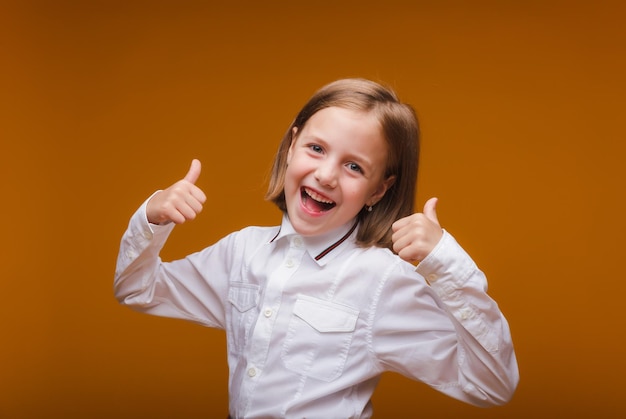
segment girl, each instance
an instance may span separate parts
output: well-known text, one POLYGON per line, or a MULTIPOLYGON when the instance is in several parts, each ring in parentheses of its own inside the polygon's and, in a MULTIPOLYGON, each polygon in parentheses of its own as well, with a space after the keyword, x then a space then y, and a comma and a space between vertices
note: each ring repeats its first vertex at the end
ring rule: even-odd
POLYGON ((226 330, 229 371, 229 413, 232 418, 288 417, 293 418, 367 418, 372 416, 371 396, 383 371, 394 371, 423 382, 452 397, 480 406, 504 404, 511 398, 518 381, 518 370, 507 322, 492 299, 486 294, 487 280, 469 256, 438 223, 435 198, 427 202, 422 213, 412 214, 418 161, 418 126, 414 111, 387 88, 365 79, 339 80, 320 89, 302 109, 285 134, 275 159, 267 197, 284 212, 280 227, 249 227, 231 234, 206 249, 170 263, 162 262, 158 255, 174 225, 193 219, 201 210, 207 196, 194 184, 200 174, 200 161, 194 160, 185 178, 150 197, 133 216, 121 242, 115 278, 115 294, 120 302, 146 313, 188 320, 226 330))

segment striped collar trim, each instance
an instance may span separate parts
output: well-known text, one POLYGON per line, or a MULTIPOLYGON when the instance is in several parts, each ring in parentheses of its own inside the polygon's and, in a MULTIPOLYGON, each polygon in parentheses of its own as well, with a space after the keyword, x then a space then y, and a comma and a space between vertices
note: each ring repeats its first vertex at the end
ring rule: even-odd
POLYGON ((350 237, 356 228, 358 224, 358 219, 344 236, 324 250, 314 258, 317 262, 321 259, 344 242, 348 237, 350 237))
MULTIPOLYGON (((358 225, 358 218, 345 234, 329 246, 323 249, 320 253, 313 257, 315 261, 320 262, 326 256, 348 239, 352 235, 356 229, 358 225)), ((280 226, 278 231, 275 235, 268 243, 273 243, 275 240, 284 235, 285 236, 292 234, 297 234, 289 222, 286 216, 281 226, 280 226)), ((319 250, 321 246, 310 243, 307 247, 310 251, 315 251, 315 248, 319 250)), ((304 238, 306 243, 307 239, 308 238, 304 238)))

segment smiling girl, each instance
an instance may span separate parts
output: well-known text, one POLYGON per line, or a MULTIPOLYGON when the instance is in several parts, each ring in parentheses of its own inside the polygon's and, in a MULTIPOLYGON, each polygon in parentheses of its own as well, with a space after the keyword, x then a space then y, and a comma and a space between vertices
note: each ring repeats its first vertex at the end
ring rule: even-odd
POLYGON ((202 168, 196 159, 185 177, 166 189, 153 194, 134 214, 122 239, 115 276, 115 293, 119 301, 145 313, 184 319, 226 331, 229 372, 229 411, 232 418, 369 418, 373 412, 370 399, 383 371, 394 371, 424 383, 452 397, 480 406, 504 404, 512 397, 519 378, 515 355, 507 322, 495 302, 486 294, 487 280, 470 257, 438 222, 435 199, 428 200, 422 213, 413 213, 419 147, 417 119, 411 107, 400 102, 391 90, 368 80, 346 78, 322 87, 303 107, 285 134, 276 155, 267 197, 283 211, 282 223, 275 227, 249 227, 231 234, 210 246, 181 260, 162 262, 158 255, 175 225, 196 218, 207 198, 195 184, 202 168))

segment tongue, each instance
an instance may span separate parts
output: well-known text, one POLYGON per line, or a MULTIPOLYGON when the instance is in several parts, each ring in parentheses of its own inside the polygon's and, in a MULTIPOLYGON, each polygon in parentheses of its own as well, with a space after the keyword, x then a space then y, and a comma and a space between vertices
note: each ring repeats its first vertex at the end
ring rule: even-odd
POLYGON ((315 200, 308 196, 306 196, 304 202, 305 207, 311 211, 318 212, 322 212, 328 210, 333 205, 324 203, 315 200))

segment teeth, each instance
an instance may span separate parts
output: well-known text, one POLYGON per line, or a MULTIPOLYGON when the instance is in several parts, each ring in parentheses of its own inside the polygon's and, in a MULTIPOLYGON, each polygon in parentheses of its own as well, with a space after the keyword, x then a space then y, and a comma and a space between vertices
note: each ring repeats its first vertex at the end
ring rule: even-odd
POLYGON ((334 204, 334 202, 330 200, 329 200, 313 191, 307 188, 303 189, 305 190, 306 194, 316 201, 328 204, 334 204))

